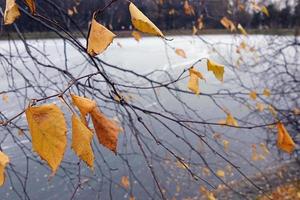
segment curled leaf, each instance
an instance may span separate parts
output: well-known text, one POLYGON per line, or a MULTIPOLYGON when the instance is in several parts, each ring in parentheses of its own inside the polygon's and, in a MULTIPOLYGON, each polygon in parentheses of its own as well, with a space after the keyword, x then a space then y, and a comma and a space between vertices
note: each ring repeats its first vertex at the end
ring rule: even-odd
POLYGON ((121 180, 121 184, 124 188, 128 189, 130 186, 130 184, 128 176, 122 176, 121 180))
POLYGON ((91 56, 95 56, 105 51, 107 47, 111 44, 113 40, 116 35, 109 30, 105 27, 99 23, 93 18, 91 23, 88 35, 87 47, 87 51, 91 56))
POLYGON ((37 152, 42 159, 46 161, 52 170, 53 173, 55 173, 61 162, 63 158, 67 143, 67 139, 66 134, 67 130, 64 116, 61 110, 54 104, 44 105, 31 107, 27 108, 25 112, 30 132, 32 139, 33 150, 37 152))
POLYGON ((248 34, 241 24, 238 24, 237 29, 238 27, 238 29, 243 35, 247 36, 248 34))
POLYGON ((226 125, 238 127, 238 123, 234 117, 230 114, 227 114, 226 123, 226 125))
POLYGON ((277 140, 277 144, 278 148, 288 153, 292 153, 294 150, 296 145, 283 124, 280 122, 278 122, 277 125, 278 131, 277 140))
POLYGON ((0 152, 0 186, 2 186, 4 184, 5 180, 5 170, 6 166, 9 162, 9 157, 1 151, 0 152))
POLYGON ((87 125, 86 119, 86 115, 92 111, 97 105, 96 102, 87 98, 79 96, 72 94, 71 95, 72 101, 74 105, 78 108, 81 114, 81 119, 84 124, 87 125))
POLYGON ((92 121, 100 144, 101 144, 115 153, 117 152, 118 136, 118 135, 121 130, 119 126, 112 120, 109 119, 103 115, 97 107, 95 107, 91 112, 92 121))
POLYGON ((151 22, 136 6, 132 3, 129 4, 129 9, 133 26, 138 30, 142 32, 158 36, 163 37, 165 37, 164 36, 160 30, 156 27, 156 25, 151 22))
POLYGON ((36 7, 35 0, 25 0, 26 5, 27 5, 30 10, 31 14, 34 15, 36 11, 36 7))
POLYGON ((192 66, 189 70, 189 76, 190 76, 188 84, 188 88, 193 92, 198 95, 199 95, 200 92, 199 87, 199 79, 204 79, 203 75, 193 67, 192 66))
POLYGON ((222 82, 223 82, 224 70, 224 66, 214 62, 215 61, 209 60, 207 62, 207 67, 208 71, 212 71, 217 79, 222 82))
POLYGON ((256 100, 257 96, 257 95, 256 91, 252 91, 249 93, 249 97, 253 100, 256 100))
POLYGON ((261 12, 265 14, 265 15, 269 17, 270 15, 268 9, 264 6, 261 7, 261 12))
POLYGON ((236 28, 233 22, 226 17, 223 17, 220 21, 220 22, 224 27, 232 32, 236 30, 236 28))
POLYGON ((72 144, 71 146, 74 151, 79 158, 82 159, 92 170, 94 167, 94 154, 91 145, 93 134, 82 122, 76 115, 72 115, 72 144))
POLYGON ((6 0, 6 6, 4 16, 4 23, 5 25, 9 25, 15 22, 16 19, 20 17, 21 14, 20 13, 18 6, 15 2, 15 0, 6 0))

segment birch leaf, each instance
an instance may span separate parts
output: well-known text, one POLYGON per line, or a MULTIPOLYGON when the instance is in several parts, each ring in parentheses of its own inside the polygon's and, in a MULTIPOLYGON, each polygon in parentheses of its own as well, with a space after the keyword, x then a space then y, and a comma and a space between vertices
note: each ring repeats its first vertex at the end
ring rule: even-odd
POLYGON ((76 115, 72 115, 72 144, 71 146, 74 151, 78 157, 82 160, 92 169, 94 168, 94 154, 91 145, 93 134, 82 122, 76 115))
POLYGON ((253 100, 256 100, 257 96, 257 95, 256 91, 252 91, 249 93, 249 97, 253 100))
POLYGON ((263 103, 259 103, 259 101, 256 105, 256 109, 260 112, 263 112, 265 107, 263 103))
POLYGON ((25 0, 26 5, 27 5, 30 10, 31 14, 34 15, 36 11, 36 9, 35 0, 25 0))
POLYGON ((0 186, 2 186, 4 184, 5 180, 5 170, 6 166, 9 162, 9 157, 7 155, 0 151, 0 186))
POLYGON ((294 150, 296 145, 283 124, 280 122, 278 122, 277 125, 278 131, 277 140, 277 144, 278 148, 288 153, 292 153, 294 150))
POLYGON ((220 21, 220 22, 224 27, 232 32, 236 30, 236 28, 233 22, 226 17, 223 17, 220 21))
POLYGON ((20 17, 21 14, 20 13, 18 6, 15 2, 15 0, 6 0, 6 6, 4 16, 4 23, 5 25, 9 25, 15 22, 16 19, 20 17))
POLYGON ((31 107, 27 108, 25 112, 30 132, 32 139, 33 150, 37 152, 42 159, 46 161, 52 170, 53 174, 55 173, 61 162, 63 158, 67 143, 67 139, 66 134, 67 130, 64 116, 61 110, 54 104, 44 105, 31 107))
POLYGON ((138 30, 142 32, 157 36, 164 37, 164 36, 160 30, 156 27, 156 25, 151 22, 136 6, 132 3, 129 4, 129 9, 133 26, 138 30))
POLYGON ((175 53, 183 58, 187 58, 185 51, 182 49, 177 49, 176 48, 175 53))
POLYGON ((102 114, 96 106, 91 112, 91 115, 94 127, 100 144, 101 144, 115 153, 117 152, 118 135, 121 130, 118 126, 114 121, 109 119, 102 114))
POLYGON ((188 89, 189 89, 197 95, 199 95, 200 92, 199 87, 199 79, 203 79, 204 81, 204 78, 202 74, 193 67, 192 66, 189 70, 189 74, 190 78, 188 84, 188 89))
POLYGON ((224 66, 214 62, 215 61, 209 60, 207 62, 207 67, 208 71, 212 71, 217 79, 222 82, 223 82, 224 70, 224 66))
POLYGON ((225 172, 224 171, 219 169, 218 171, 217 169, 216 175, 222 178, 225 177, 225 172))
POLYGON ((226 123, 226 124, 230 126, 234 126, 238 127, 238 123, 234 117, 230 114, 227 114, 226 123))
POLYGON ((263 92, 263 95, 267 97, 270 97, 271 95, 271 91, 269 89, 265 88, 263 92))
POLYGON ((87 125, 86 119, 86 115, 92 111, 97 105, 96 102, 87 98, 82 97, 72 94, 71 95, 72 101, 74 105, 78 108, 81 114, 81 119, 84 124, 87 125))
POLYGON ((268 9, 264 6, 261 7, 261 12, 265 14, 265 15, 269 17, 270 15, 268 9))
POLYGON ((248 34, 246 30, 245 30, 241 24, 238 24, 237 29, 238 27, 238 29, 243 35, 247 36, 248 34))
POLYGON ((87 51, 91 56, 95 56, 105 51, 110 44, 111 44, 113 40, 116 35, 109 30, 105 27, 99 23, 93 18, 90 27, 88 35, 87 47, 87 51))
POLYGON ((128 189, 130 186, 130 184, 128 176, 122 176, 121 180, 121 184, 124 188, 128 189))

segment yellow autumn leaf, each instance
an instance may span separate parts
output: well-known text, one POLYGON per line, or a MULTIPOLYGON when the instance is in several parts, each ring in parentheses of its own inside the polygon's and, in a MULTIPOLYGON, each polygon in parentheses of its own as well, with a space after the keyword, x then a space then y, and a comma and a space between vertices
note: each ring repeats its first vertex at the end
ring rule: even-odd
POLYGON ((263 92, 263 95, 267 97, 270 97, 271 93, 271 91, 269 89, 265 88, 263 92))
POLYGON ((109 119, 103 115, 97 107, 96 107, 90 112, 92 120, 98 139, 99 143, 103 145, 115 153, 117 152, 118 136, 118 135, 121 130, 119 126, 114 121, 109 119))
POLYGON ((9 102, 9 98, 8 95, 4 94, 2 95, 2 99, 4 103, 8 103, 9 102))
POLYGON ((216 173, 217 176, 222 178, 225 177, 225 172, 223 170, 219 169, 218 169, 216 173))
POLYGON ((130 186, 130 184, 128 176, 122 176, 121 179, 121 184, 124 188, 128 189, 130 186))
POLYGON ((229 147, 229 141, 225 140, 223 140, 223 144, 225 152, 226 151, 228 151, 229 147))
POLYGON ((163 37, 164 37, 163 33, 156 27, 156 25, 151 22, 132 2, 129 5, 129 9, 133 26, 138 30, 142 32, 158 36, 163 37))
POLYGON ((6 6, 4 16, 4 24, 7 25, 14 23, 15 20, 20 17, 21 14, 20 13, 18 6, 15 2, 15 0, 6 0, 6 6))
POLYGON ((238 24, 237 29, 238 27, 238 29, 243 35, 247 36, 248 34, 246 30, 245 30, 241 24, 238 24))
POLYGON ((272 115, 275 117, 277 116, 277 112, 273 106, 269 105, 268 108, 272 115))
POLYGON ((253 161, 257 161, 258 160, 258 156, 256 148, 256 146, 254 143, 252 146, 252 154, 251 158, 253 161))
POLYGON ((35 0, 25 0, 26 5, 27 5, 30 10, 31 14, 34 15, 36 11, 36 9, 35 0))
POLYGON ((265 156, 269 154, 270 153, 266 145, 267 144, 261 143, 260 144, 260 148, 261 148, 263 152, 263 156, 264 154, 265 156))
POLYGON ((9 157, 7 155, 0 151, 0 186, 2 186, 4 184, 5 180, 5 170, 6 166, 9 162, 9 157))
POLYGON ((193 92, 198 95, 200 93, 199 86, 199 79, 204 79, 203 75, 193 67, 192 66, 189 70, 189 76, 190 76, 188 84, 188 89, 189 89, 193 92))
POLYGON ((294 150, 296 145, 283 124, 280 122, 278 122, 277 125, 278 131, 277 140, 277 144, 278 148, 288 153, 292 153, 294 150))
POLYGON ((264 6, 261 7, 261 12, 265 14, 265 15, 269 17, 270 15, 268 9, 264 6))
POLYGON ((63 158, 67 143, 67 139, 66 134, 67 130, 64 116, 61 110, 54 104, 44 105, 31 107, 27 108, 25 112, 29 128, 30 133, 32 138, 32 142, 33 150, 39 154, 42 159, 46 161, 52 170, 53 174, 55 173, 61 162, 63 158))
POLYGON ((178 168, 183 169, 188 169, 189 167, 190 166, 186 163, 182 161, 181 162, 178 160, 177 159, 176 165, 178 168))
POLYGON ((116 35, 109 30, 105 27, 99 23, 93 18, 91 23, 88 35, 87 47, 87 51, 91 56, 95 56, 105 51, 107 47, 111 44, 113 40, 116 35))
POLYGON ((256 105, 256 109, 260 112, 263 112, 265 107, 263 103, 259 103, 259 101, 256 105))
POLYGON ((183 58, 187 58, 185 51, 182 49, 177 48, 176 50, 175 48, 175 53, 183 58))
POLYGON ((72 101, 74 105, 78 108, 81 114, 81 119, 84 124, 87 125, 86 119, 86 115, 92 111, 97 105, 96 102, 87 98, 79 96, 72 94, 71 95, 72 101))
POLYGON ((132 35, 137 42, 139 42, 140 41, 142 37, 140 33, 137 31, 132 31, 131 35, 132 35))
POLYGON ((226 17, 223 17, 220 21, 220 22, 224 27, 232 32, 236 30, 236 28, 233 22, 226 17))
POLYGON ((94 154, 91 145, 93 134, 82 122, 74 113, 72 116, 72 144, 71 146, 74 151, 79 158, 82 159, 92 170, 94 167, 94 154))
POLYGON ((252 91, 249 93, 249 97, 253 100, 256 100, 257 96, 257 95, 256 91, 252 91))
POLYGON ((214 61, 208 59, 207 63, 207 67, 208 71, 212 71, 217 79, 222 82, 223 82, 224 70, 224 66, 214 62, 214 61))
POLYGON ((230 114, 227 114, 226 123, 226 125, 238 127, 238 123, 236 119, 230 114))
POLYGON ((210 176, 210 171, 207 167, 203 167, 202 170, 202 175, 205 176, 210 176))

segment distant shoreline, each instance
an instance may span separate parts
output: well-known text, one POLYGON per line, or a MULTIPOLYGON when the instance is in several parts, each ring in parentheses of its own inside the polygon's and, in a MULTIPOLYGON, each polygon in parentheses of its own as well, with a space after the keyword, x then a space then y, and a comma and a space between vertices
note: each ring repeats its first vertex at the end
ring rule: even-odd
MULTIPOLYGON (((268 29, 264 30, 258 29, 251 29, 247 30, 248 34, 253 35, 257 34, 268 35, 300 35, 296 28, 294 29, 268 29)), ((26 33, 22 33, 26 39, 49 39, 60 38, 56 33, 52 32, 28 32, 26 33)), ((205 29, 198 32, 197 35, 209 35, 218 34, 216 35, 225 34, 240 34, 238 33, 232 33, 225 29, 205 29)), ((164 32, 166 36, 183 35, 192 35, 192 31, 190 30, 185 29, 183 30, 174 30, 162 31, 164 32)), ((20 39, 17 33, 15 32, 11 33, 7 33, 3 32, 1 33, 0 34, 0 40, 16 39, 20 39)), ((131 34, 132 31, 114 31, 115 34, 120 38, 128 37, 132 37, 131 34)), ((78 33, 72 34, 76 37, 82 37, 82 34, 78 33)), ((65 33, 61 32, 59 32, 63 35, 67 35, 65 33)), ((87 32, 84 32, 85 35, 87 35, 87 32)), ((144 35, 145 38, 148 35, 144 35)))

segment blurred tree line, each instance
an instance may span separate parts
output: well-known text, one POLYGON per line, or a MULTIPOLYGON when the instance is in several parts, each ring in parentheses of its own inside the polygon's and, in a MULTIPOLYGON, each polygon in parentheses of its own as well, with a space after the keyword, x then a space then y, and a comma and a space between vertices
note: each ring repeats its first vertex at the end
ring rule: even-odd
MULTIPOLYGON (((218 29, 223 27, 219 22, 220 18, 226 16, 232 20, 241 24, 246 28, 290 28, 299 27, 300 23, 300 0, 296 0, 291 5, 284 1, 280 1, 281 7, 271 2, 264 3, 270 13, 269 17, 252 9, 248 0, 142 0, 135 0, 134 3, 156 24, 163 30, 180 29, 189 29, 202 19, 205 28, 212 29, 218 29)), ((79 30, 77 29, 88 30, 88 25, 94 11, 105 6, 109 0, 36 0, 37 8, 39 13, 48 17, 58 22, 62 21, 67 25, 66 29, 73 30, 79 30)), ((132 30, 128 8, 128 1, 120 0, 99 16, 99 21, 113 30, 132 30)), ((17 21, 18 28, 24 31, 39 31, 37 32, 49 31, 46 27, 31 19, 30 15, 27 16, 23 13, 22 18, 17 21)), ((15 0, 21 7, 22 12, 28 12, 23 0, 15 0)), ((3 20, 1 20, 1 31, 4 32, 13 30, 13 27, 3 27, 3 20)), ((5 0, 0 0, 1 9, 4 13, 5 5, 5 0)))

